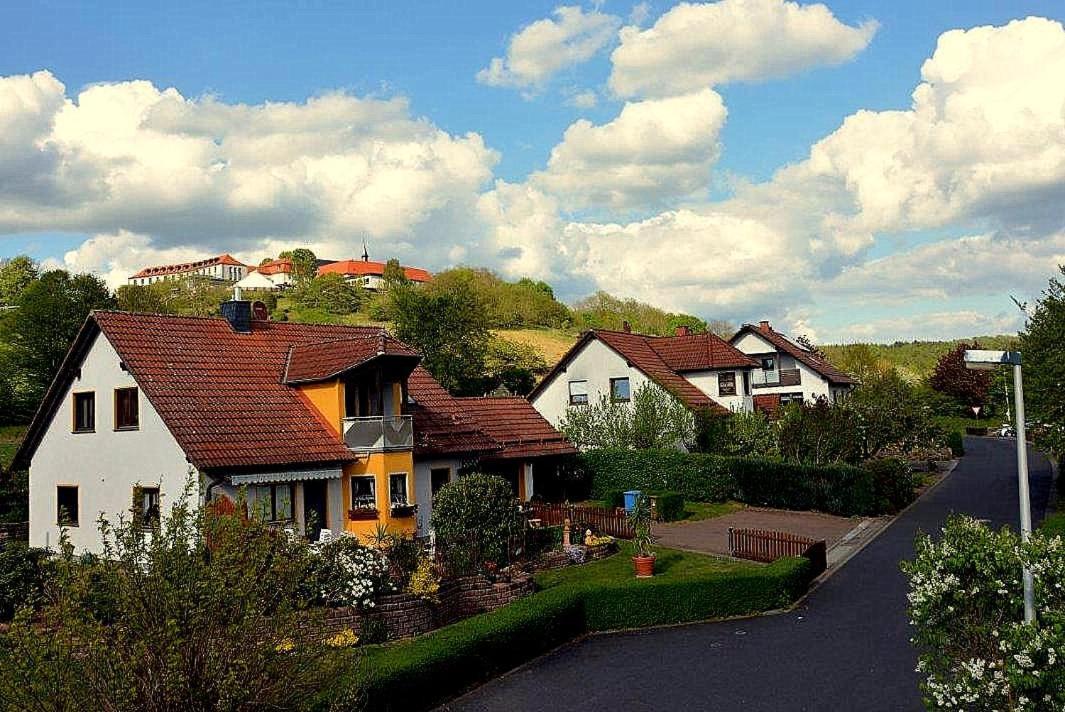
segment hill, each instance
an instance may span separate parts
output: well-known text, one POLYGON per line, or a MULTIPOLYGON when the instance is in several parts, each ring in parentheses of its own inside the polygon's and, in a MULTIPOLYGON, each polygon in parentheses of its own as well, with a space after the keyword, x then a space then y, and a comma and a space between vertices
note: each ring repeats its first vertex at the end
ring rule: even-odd
POLYGON ((938 341, 918 341, 904 342, 898 341, 889 344, 863 343, 840 345, 824 345, 820 347, 830 361, 845 370, 851 371, 855 370, 853 362, 856 358, 874 358, 879 365, 896 368, 903 377, 914 382, 926 379, 932 372, 938 359, 945 353, 963 343, 972 344, 975 340, 982 348, 1006 350, 1017 347, 1017 335, 998 335, 996 336, 980 336, 969 339, 961 339, 938 341))

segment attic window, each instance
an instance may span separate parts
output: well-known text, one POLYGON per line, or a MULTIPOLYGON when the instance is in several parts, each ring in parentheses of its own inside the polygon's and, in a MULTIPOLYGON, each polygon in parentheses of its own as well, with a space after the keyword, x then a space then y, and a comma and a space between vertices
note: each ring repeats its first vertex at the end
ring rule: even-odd
POLYGON ((587 380, 569 381, 569 401, 570 405, 587 405, 589 401, 588 398, 587 380))
POLYGON ((614 378, 610 379, 611 393, 611 400, 616 403, 629 402, 631 399, 630 382, 628 377, 623 378, 614 378))

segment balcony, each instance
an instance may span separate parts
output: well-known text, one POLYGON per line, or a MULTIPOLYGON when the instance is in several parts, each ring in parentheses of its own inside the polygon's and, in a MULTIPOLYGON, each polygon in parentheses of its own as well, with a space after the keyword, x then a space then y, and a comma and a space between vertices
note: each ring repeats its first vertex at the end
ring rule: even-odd
POLYGON ((413 449, 413 432, 412 419, 410 415, 391 416, 350 417, 342 419, 342 429, 344 441, 348 448, 357 452, 378 452, 413 449))
POLYGON ((782 370, 764 371, 752 373, 752 388, 759 388, 797 386, 801 385, 801 374, 799 369, 780 369, 782 370))

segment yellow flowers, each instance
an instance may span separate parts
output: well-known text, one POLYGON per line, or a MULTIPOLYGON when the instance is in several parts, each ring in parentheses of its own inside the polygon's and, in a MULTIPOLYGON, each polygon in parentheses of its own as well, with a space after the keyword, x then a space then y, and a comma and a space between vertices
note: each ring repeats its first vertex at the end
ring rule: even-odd
POLYGON ((328 639, 326 643, 329 647, 336 648, 352 647, 358 644, 359 638, 352 629, 348 628, 328 639))

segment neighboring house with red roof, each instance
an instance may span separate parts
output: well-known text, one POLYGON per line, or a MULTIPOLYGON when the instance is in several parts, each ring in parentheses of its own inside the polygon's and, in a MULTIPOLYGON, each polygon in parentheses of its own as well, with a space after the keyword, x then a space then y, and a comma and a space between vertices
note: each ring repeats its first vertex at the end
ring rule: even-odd
MULTIPOLYGON (((373 291, 380 290, 384 284, 384 271, 387 264, 370 260, 365 254, 362 260, 344 260, 330 263, 319 267, 317 275, 334 274, 342 275, 347 281, 359 283, 363 288, 373 291)), ((429 281, 433 278, 428 271, 420 268, 402 266, 406 279, 416 284, 421 284, 429 281)))
POLYGON ((366 536, 380 523, 395 531, 427 533, 433 492, 465 470, 482 466, 511 476, 515 494, 527 499, 573 448, 530 407, 509 399, 493 403, 452 398, 420 364, 421 355, 379 328, 302 324, 258 320, 249 301, 224 302, 223 317, 206 318, 96 311, 87 319, 46 395, 15 459, 30 472, 30 542, 35 546, 55 546, 63 523, 76 549, 98 551, 101 543, 95 522, 101 513, 113 519, 135 508, 139 516, 157 516, 176 502, 191 472, 195 495, 205 502, 222 496, 235 500, 244 486, 252 511, 313 537, 320 528, 366 536))
POLYGON ((713 411, 725 414, 738 411, 749 412, 753 407, 749 385, 749 375, 756 363, 713 333, 693 334, 685 327, 679 327, 674 336, 666 337, 597 329, 587 331, 534 389, 529 397, 536 410, 555 426, 561 422, 568 409, 596 403, 605 396, 616 402, 628 402, 636 391, 646 383, 653 383, 674 395, 692 411, 713 411))
POLYGON ((756 367, 752 373, 752 387, 758 409, 773 414, 783 405, 793 402, 811 402, 823 397, 833 402, 855 388, 856 381, 850 376, 834 366, 819 354, 774 330, 768 321, 761 321, 758 325, 744 324, 729 342, 756 362, 756 367))
POLYGON ((256 267, 251 267, 245 279, 236 284, 243 289, 261 289, 278 290, 290 287, 295 283, 294 267, 291 258, 280 258, 265 262, 256 267))
POLYGON ((228 254, 221 255, 193 262, 157 266, 144 268, 128 278, 128 284, 144 286, 167 280, 192 278, 196 277, 205 278, 217 283, 236 283, 248 274, 249 266, 242 263, 228 254))

